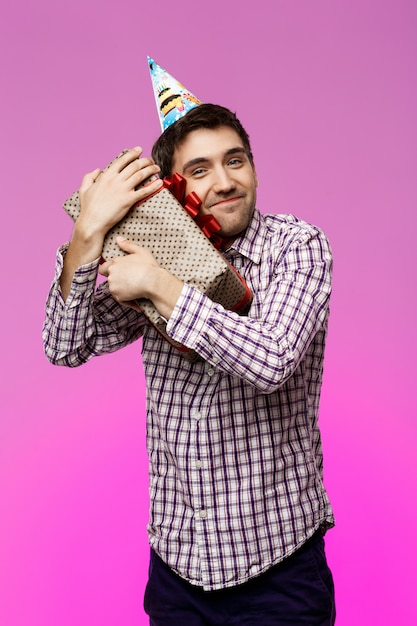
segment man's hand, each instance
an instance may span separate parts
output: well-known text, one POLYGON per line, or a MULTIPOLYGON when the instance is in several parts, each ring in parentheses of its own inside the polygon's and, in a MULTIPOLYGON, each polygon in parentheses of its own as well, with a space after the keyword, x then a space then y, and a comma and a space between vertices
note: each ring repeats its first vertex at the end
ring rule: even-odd
POLYGON ((85 175, 80 188, 80 199, 81 209, 80 214, 75 224, 71 241, 64 260, 63 270, 60 281, 61 290, 64 300, 68 297, 73 276, 77 268, 96 259, 101 255, 104 239, 110 228, 123 218, 133 205, 160 189, 163 184, 162 180, 156 179, 145 186, 136 188, 149 178, 159 172, 159 167, 149 158, 141 157, 142 149, 138 147, 130 150, 114 161, 104 173, 97 169, 85 175))
POLYGON ((118 237, 117 242, 120 248, 128 254, 122 257, 117 257, 100 266, 99 273, 108 278, 109 289, 114 298, 119 302, 136 308, 132 301, 142 298, 150 299, 161 315, 167 319, 170 317, 180 294, 184 283, 159 265, 149 250, 138 246, 128 240, 118 237))
POLYGON ((142 149, 138 147, 130 150, 112 163, 106 171, 95 170, 85 175, 80 188, 80 197, 81 211, 75 228, 86 238, 97 236, 103 239, 112 226, 121 220, 133 205, 159 189, 162 185, 162 180, 156 179, 144 187, 137 187, 151 176, 157 174, 160 169, 151 159, 141 157, 142 149))

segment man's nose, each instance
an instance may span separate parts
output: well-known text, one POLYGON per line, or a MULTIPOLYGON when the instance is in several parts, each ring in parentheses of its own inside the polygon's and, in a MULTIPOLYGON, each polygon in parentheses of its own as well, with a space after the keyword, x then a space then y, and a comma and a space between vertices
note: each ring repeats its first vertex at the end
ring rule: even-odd
POLYGON ((213 190, 217 193, 227 193, 235 188, 235 183, 228 170, 223 167, 220 167, 215 170, 214 175, 215 177, 213 186, 213 190))

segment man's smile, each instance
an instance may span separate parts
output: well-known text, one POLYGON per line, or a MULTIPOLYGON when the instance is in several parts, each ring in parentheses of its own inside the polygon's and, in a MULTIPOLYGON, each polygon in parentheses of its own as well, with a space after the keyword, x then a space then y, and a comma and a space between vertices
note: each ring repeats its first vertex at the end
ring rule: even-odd
POLYGON ((245 197, 245 194, 238 194, 240 195, 235 195, 225 198, 217 198, 213 200, 212 200, 207 204, 207 208, 210 209, 214 207, 225 207, 227 206, 236 204, 245 197))

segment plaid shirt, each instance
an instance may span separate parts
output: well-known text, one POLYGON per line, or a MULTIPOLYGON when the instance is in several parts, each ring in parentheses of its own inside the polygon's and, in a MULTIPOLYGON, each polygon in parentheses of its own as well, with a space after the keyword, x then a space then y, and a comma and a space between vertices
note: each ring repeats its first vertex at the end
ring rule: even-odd
POLYGON ((255 297, 246 318, 226 310, 186 284, 166 327, 172 337, 199 353, 204 360, 190 364, 138 313, 115 302, 104 282, 96 290, 97 262, 81 267, 74 277, 71 292, 64 305, 58 285, 65 248, 58 254, 56 274, 48 299, 44 331, 45 352, 52 363, 76 367, 93 356, 114 351, 143 336, 142 355, 147 381, 147 441, 150 471, 150 517, 148 531, 150 545, 174 571, 192 583, 210 591, 242 583, 293 553, 319 528, 330 528, 334 522, 330 502, 323 486, 321 441, 317 422, 329 304, 332 258, 327 240, 320 230, 290 215, 261 215, 256 211, 245 234, 224 255, 244 277, 255 297))

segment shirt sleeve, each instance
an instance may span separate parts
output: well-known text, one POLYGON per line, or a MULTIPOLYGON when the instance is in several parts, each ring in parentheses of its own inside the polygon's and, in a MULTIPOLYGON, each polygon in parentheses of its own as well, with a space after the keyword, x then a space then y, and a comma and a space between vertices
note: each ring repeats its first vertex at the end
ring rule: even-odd
POLYGON ((75 273, 67 300, 64 302, 59 283, 63 265, 63 260, 69 244, 65 244, 57 251, 55 274, 47 299, 42 335, 45 353, 50 363, 72 367, 81 365, 94 356, 116 351, 132 342, 142 335, 145 321, 143 316, 135 310, 117 303, 108 291, 107 281, 102 283, 96 288, 99 259, 80 267, 75 273))
POLYGON ((332 256, 327 239, 319 229, 312 228, 300 232, 284 249, 271 243, 268 265, 270 279, 267 287, 254 293, 254 302, 248 316, 241 316, 225 309, 189 285, 185 285, 167 325, 167 330, 171 337, 197 352, 206 360, 228 374, 238 376, 264 393, 271 393, 281 386, 293 373, 300 363, 316 334, 320 331, 326 332, 331 287, 332 256))

